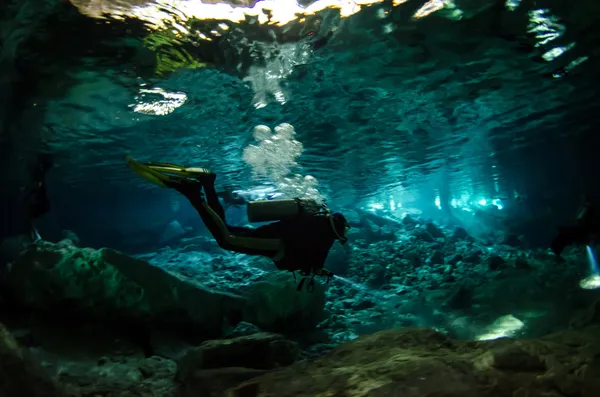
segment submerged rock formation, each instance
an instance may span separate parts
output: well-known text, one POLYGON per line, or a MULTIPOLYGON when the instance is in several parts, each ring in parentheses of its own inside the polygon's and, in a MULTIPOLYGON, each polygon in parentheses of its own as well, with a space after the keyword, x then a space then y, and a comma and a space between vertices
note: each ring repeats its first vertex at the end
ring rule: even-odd
POLYGON ((229 396, 280 397, 328 396, 365 397, 389 396, 416 397, 428 396, 485 397, 516 396, 545 397, 574 396, 591 397, 600 394, 600 362, 595 353, 599 345, 598 328, 591 328, 585 331, 559 333, 535 340, 517 340, 505 339, 483 342, 458 341, 450 339, 432 330, 416 328, 384 331, 343 344, 329 354, 311 362, 302 362, 248 381, 230 391, 229 396))
MULTIPOLYGON (((244 288, 239 288, 236 294, 206 287, 201 272, 192 277, 178 276, 178 272, 170 272, 143 261, 109 249, 77 248, 69 239, 55 244, 43 241, 24 250, 12 264, 6 279, 8 295, 16 305, 55 316, 61 316, 114 324, 119 328, 131 327, 135 339, 147 340, 155 328, 172 333, 180 333, 191 336, 194 341, 222 337, 241 321, 246 320, 263 330, 299 336, 310 334, 325 317, 325 288, 317 281, 311 293, 305 288, 298 292, 293 276, 287 272, 276 272, 266 275, 262 280, 244 288)), ((197 263, 191 266, 201 267, 209 264, 197 263)), ((237 265, 232 271, 239 270, 237 265)))
MULTIPOLYGON (((311 293, 306 288, 309 280, 306 280, 305 284, 301 290, 297 290, 296 281, 290 272, 276 272, 268 275, 262 280, 249 287, 247 294, 249 302, 247 315, 248 321, 266 330, 298 335, 314 330, 315 326, 325 318, 325 288, 319 281, 315 281, 314 289, 311 293)), ((299 282, 301 276, 297 276, 299 282)))
POLYGON ((34 362, 28 354, 20 348, 14 336, 0 323, 0 395, 8 397, 26 397, 30 396, 49 397, 67 397, 67 395, 56 382, 52 380, 39 364, 34 362))
POLYGON ((7 282, 13 300, 24 307, 48 312, 55 311, 102 321, 132 323, 163 326, 168 329, 186 329, 207 337, 220 337, 227 327, 241 321, 246 302, 243 298, 227 293, 215 291, 185 282, 157 267, 109 249, 78 248, 66 240, 57 244, 41 242, 25 250, 13 264, 7 282))
POLYGON ((272 369, 283 367, 294 363, 298 357, 299 349, 296 343, 286 340, 280 335, 264 333, 259 333, 254 335, 225 340, 215 340, 205 342, 197 348, 191 349, 186 354, 178 363, 178 379, 181 384, 181 392, 183 396, 220 396, 230 386, 258 376, 272 369))
MULTIPOLYGON (((600 342, 598 324, 587 328, 558 333, 535 339, 502 339, 480 342, 455 340, 430 329, 413 328, 382 331, 341 345, 322 357, 293 363, 298 352, 294 344, 277 335, 263 333, 226 340, 212 340, 190 350, 177 362, 160 357, 143 358, 138 352, 114 341, 111 354, 98 345, 98 338, 89 338, 87 352, 78 351, 79 358, 70 357, 53 346, 43 344, 29 352, 18 347, 16 341, 4 328, 0 328, 0 394, 12 397, 29 396, 58 397, 72 396, 137 397, 217 397, 230 396, 276 397, 296 396, 303 397, 326 396, 367 397, 388 396, 525 397, 594 397, 600 394, 600 364, 597 353, 600 342), (44 362, 44 368, 32 362, 32 358, 44 362)), ((63 335, 63 345, 69 345, 69 333, 63 335)))

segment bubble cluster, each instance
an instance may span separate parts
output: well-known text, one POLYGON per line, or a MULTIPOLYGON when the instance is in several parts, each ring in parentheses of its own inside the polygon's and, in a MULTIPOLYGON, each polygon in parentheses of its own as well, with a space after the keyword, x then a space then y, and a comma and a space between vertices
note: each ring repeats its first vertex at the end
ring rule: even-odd
POLYGON ((269 178, 275 183, 279 191, 287 196, 292 197, 311 198, 322 203, 323 199, 317 188, 318 182, 315 178, 309 175, 292 174, 292 168, 298 165, 296 161, 303 151, 303 144, 295 139, 296 133, 293 126, 285 122, 272 129, 265 125, 259 125, 255 127, 252 133, 256 143, 250 145, 244 149, 243 160, 251 166, 256 176, 269 178))

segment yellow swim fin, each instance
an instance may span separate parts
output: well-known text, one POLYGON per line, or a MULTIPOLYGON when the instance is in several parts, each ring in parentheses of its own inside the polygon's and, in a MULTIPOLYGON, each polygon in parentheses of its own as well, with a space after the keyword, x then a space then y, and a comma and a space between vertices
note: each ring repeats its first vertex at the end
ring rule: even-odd
POLYGON ((150 162, 146 163, 140 163, 136 161, 130 156, 125 156, 130 167, 140 176, 149 181, 162 187, 171 187, 175 184, 190 183, 197 183, 207 177, 214 179, 216 175, 209 170, 202 168, 188 168, 174 164, 150 162))
POLYGON ((190 167, 186 167, 174 164, 164 163, 151 162, 143 164, 152 169, 160 172, 165 173, 192 178, 202 177, 213 173, 209 170, 204 168, 190 167))
POLYGON ((134 160, 131 156, 127 156, 126 159, 130 167, 139 175, 143 178, 149 181, 162 187, 167 187, 164 182, 169 180, 169 177, 158 172, 154 170, 148 166, 140 163, 134 160))

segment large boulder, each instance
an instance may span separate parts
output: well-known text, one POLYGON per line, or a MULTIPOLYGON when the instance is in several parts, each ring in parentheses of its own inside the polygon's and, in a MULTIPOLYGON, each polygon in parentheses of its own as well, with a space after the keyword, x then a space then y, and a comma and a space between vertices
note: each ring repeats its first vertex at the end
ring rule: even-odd
POLYGON ((66 397, 67 393, 56 383, 43 370, 37 363, 33 362, 26 352, 19 347, 17 342, 10 332, 0 323, 0 396, 15 397, 66 397))
POLYGON ((59 381, 73 391, 77 391, 79 396, 136 397, 175 397, 177 393, 177 385, 175 381, 176 363, 170 360, 155 356, 148 358, 120 356, 121 357, 109 357, 100 359, 96 363, 92 362, 64 360, 60 362, 57 377, 59 381))
POLYGON ((25 307, 47 311, 55 310, 106 321, 163 325, 172 330, 179 328, 210 338, 222 336, 225 326, 241 321, 245 307, 245 299, 229 294, 215 291, 185 282, 157 267, 110 249, 77 248, 66 240, 60 243, 41 242, 25 250, 15 261, 8 276, 8 287, 12 299, 25 307))
POLYGON ((289 335, 293 334, 300 335, 313 330, 325 317, 325 288, 320 279, 315 279, 314 291, 310 291, 306 288, 307 280, 301 290, 297 290, 297 284, 290 272, 275 272, 268 275, 262 280, 249 287, 247 291, 248 302, 247 311, 244 318, 264 330, 289 335))
POLYGON ((280 334, 261 333, 229 339, 221 339, 205 341, 199 346, 187 351, 178 364, 178 378, 185 378, 192 372, 196 370, 230 367, 242 367, 254 369, 272 369, 292 364, 297 358, 300 352, 298 345, 294 342, 287 340, 280 334))
POLYGON ((177 397, 220 397, 229 396, 225 393, 234 385, 238 385, 246 381, 267 373, 267 370, 262 370, 240 367, 226 367, 221 368, 195 371, 193 374, 185 379, 185 383, 179 388, 177 397))
POLYGON ((399 329, 384 331, 343 344, 328 354, 311 362, 299 362, 283 369, 273 371, 243 383, 229 390, 229 396, 255 396, 302 397, 343 395, 349 397, 401 396, 406 397, 436 396, 443 397, 498 397, 502 396, 525 397, 550 397, 569 396, 592 397, 600 395, 600 360, 597 356, 600 346, 598 327, 579 331, 569 331, 531 340, 502 339, 478 342, 453 340, 431 329, 399 329))
POLYGON ((198 347, 188 350, 178 363, 178 372, 177 377, 181 384, 181 390, 184 395, 195 396, 221 396, 226 388, 262 374, 268 370, 290 365, 299 357, 300 349, 296 343, 285 339, 281 335, 265 333, 249 335, 231 339, 206 341, 198 347))

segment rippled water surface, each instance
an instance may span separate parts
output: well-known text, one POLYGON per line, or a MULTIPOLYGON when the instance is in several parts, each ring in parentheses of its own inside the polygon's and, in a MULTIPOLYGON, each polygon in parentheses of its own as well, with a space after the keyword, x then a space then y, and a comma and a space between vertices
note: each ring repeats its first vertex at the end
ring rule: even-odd
POLYGON ((561 195, 560 183, 586 184, 579 170, 591 167, 594 156, 584 150, 597 143, 592 133, 597 117, 597 44, 600 30, 595 27, 599 7, 592 0, 569 4, 557 1, 430 0, 358 1, 215 1, 72 0, 46 20, 38 20, 40 32, 30 44, 30 67, 43 77, 38 105, 46 110, 46 124, 53 129, 48 138, 60 168, 60 182, 73 187, 91 183, 139 189, 152 188, 126 168, 123 158, 128 153, 139 159, 208 166, 218 173, 220 188, 251 189, 264 185, 309 184, 327 199, 342 206, 362 202, 386 206, 425 198, 433 205, 440 195, 458 206, 464 201, 499 200, 529 194, 561 195), (243 156, 249 146, 261 144, 252 135, 257 124, 274 128, 281 123, 292 124, 295 155, 274 141, 275 154, 290 175, 256 172, 256 165, 243 156))

